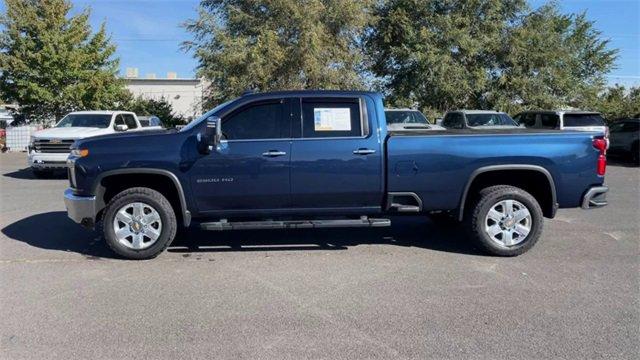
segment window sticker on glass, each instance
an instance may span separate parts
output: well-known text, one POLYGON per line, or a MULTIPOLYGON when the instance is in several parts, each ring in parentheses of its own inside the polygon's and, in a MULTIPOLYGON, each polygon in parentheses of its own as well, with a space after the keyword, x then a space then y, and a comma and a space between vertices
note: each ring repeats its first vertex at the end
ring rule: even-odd
POLYGON ((349 108, 314 108, 314 125, 315 131, 351 131, 351 116, 349 108))

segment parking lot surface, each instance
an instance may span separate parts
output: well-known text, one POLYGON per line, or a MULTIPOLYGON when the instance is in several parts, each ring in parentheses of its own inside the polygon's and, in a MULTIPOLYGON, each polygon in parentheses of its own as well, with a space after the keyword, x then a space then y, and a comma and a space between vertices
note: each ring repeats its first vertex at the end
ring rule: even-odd
POLYGON ((394 218, 391 229, 344 229, 313 231, 266 230, 222 233, 195 231, 176 241, 163 255, 151 261, 128 261, 114 258, 97 233, 85 230, 66 218, 61 194, 68 184, 65 178, 35 180, 25 166, 25 153, 0 154, 0 359, 224 358, 239 359, 365 358, 370 359, 458 358, 523 359, 558 358, 638 358, 640 339, 640 168, 621 164, 608 167, 609 207, 596 210, 560 210, 555 220, 546 220, 544 236, 531 251, 516 258, 485 257, 469 244, 458 226, 439 226, 426 219, 394 218))

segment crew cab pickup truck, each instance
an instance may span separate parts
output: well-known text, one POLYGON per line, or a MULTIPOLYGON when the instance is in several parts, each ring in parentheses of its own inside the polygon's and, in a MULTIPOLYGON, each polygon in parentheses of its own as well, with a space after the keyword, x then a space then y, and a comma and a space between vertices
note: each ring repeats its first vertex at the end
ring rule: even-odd
POLYGON ((75 140, 94 136, 131 131, 151 130, 153 127, 142 127, 135 113, 122 111, 79 111, 69 113, 58 122, 54 127, 36 132, 31 136, 28 157, 28 163, 35 176, 40 178, 48 176, 55 169, 66 169, 66 160, 69 155, 71 146, 75 140))
POLYGON ((505 256, 518 255, 530 249, 541 236, 544 217, 553 218, 558 208, 594 208, 606 205, 607 187, 603 184, 606 167, 605 146, 602 133, 537 130, 518 128, 478 130, 460 129, 439 130, 417 129, 389 131, 386 123, 382 95, 371 92, 320 91, 290 91, 246 95, 218 106, 182 129, 100 136, 76 141, 68 161, 70 188, 63 193, 68 216, 76 222, 90 228, 100 224, 106 243, 118 254, 129 259, 145 259, 157 256, 172 242, 179 228, 196 224, 206 230, 277 229, 390 226, 390 215, 420 216, 450 214, 453 219, 464 223, 472 239, 489 254, 505 256))

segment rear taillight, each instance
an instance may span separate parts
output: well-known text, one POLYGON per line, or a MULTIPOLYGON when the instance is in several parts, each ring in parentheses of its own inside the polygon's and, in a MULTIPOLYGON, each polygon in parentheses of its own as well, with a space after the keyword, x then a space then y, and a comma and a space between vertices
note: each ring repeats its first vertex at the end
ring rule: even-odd
POLYGON ((604 176, 606 172, 606 166, 607 162, 606 157, 606 152, 608 145, 606 140, 601 138, 597 138, 592 141, 593 147, 599 151, 597 162, 597 175, 604 176))
POLYGON ((604 176, 606 172, 606 166, 607 162, 606 157, 605 155, 600 155, 598 156, 597 165, 597 175, 602 176, 604 176))

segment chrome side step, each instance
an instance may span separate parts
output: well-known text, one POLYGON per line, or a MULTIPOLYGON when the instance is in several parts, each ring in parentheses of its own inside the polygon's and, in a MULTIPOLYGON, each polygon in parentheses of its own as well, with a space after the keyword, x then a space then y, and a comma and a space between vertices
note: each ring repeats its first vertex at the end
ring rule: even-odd
POLYGON ((390 205, 390 209, 400 212, 420 212, 421 208, 418 206, 408 205, 404 205, 394 203, 390 205))
POLYGON ((346 219, 324 220, 291 220, 275 221, 271 220, 261 221, 229 222, 225 219, 215 222, 208 222, 200 224, 201 229, 214 231, 237 230, 274 229, 294 229, 317 228, 333 228, 356 227, 387 227, 391 225, 390 219, 380 219, 374 218, 362 217, 359 219, 346 219))
POLYGON ((407 212, 421 212, 423 207, 422 201, 419 196, 415 193, 411 192, 389 192, 387 195, 387 210, 406 213, 407 212))

